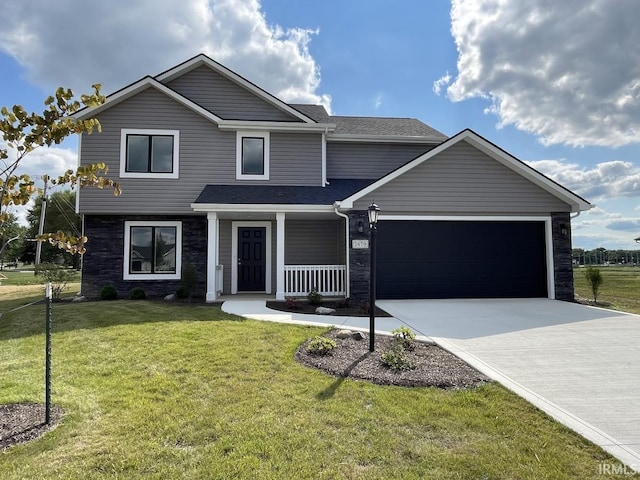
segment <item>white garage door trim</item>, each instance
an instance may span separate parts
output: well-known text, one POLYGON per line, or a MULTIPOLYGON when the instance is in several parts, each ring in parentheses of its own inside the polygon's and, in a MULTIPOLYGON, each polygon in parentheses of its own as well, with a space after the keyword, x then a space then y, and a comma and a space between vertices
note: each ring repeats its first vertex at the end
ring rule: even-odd
POLYGON ((391 215, 379 214, 379 221, 392 221, 396 220, 401 221, 540 221, 545 223, 545 236, 547 276, 547 290, 549 299, 555 299, 554 263, 553 258, 553 247, 552 222, 550 216, 473 216, 469 215, 461 216, 442 216, 420 215, 391 215))

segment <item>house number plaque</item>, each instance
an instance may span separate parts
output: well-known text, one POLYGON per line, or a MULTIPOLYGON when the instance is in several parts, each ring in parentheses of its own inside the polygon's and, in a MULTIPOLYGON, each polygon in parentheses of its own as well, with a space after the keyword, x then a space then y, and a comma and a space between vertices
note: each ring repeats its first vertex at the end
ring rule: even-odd
POLYGON ((369 240, 367 239, 357 239, 352 240, 352 248, 355 249, 368 249, 369 247, 369 240))

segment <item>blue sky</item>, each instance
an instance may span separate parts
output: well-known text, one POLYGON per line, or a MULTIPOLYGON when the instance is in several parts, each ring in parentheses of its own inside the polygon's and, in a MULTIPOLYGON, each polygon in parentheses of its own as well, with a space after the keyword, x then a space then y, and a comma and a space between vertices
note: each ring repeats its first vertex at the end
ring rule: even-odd
MULTIPOLYGON (((450 136, 468 127, 593 202, 598 207, 573 220, 574 247, 637 248, 634 238, 640 236, 640 147, 640 33, 633 21, 640 17, 640 3, 615 0, 566 0, 562 2, 505 0, 406 0, 392 3, 380 0, 327 0, 320 2, 289 0, 167 0, 110 1, 99 4, 77 0, 23 3, 0 0, 5 19, 0 29, 0 105, 22 104, 29 109, 39 109, 44 98, 60 85, 73 88, 77 93, 88 91, 92 83, 101 82, 107 94, 147 74, 154 75, 202 51, 288 102, 324 103, 334 114, 415 117, 450 136)), ((71 141, 49 152, 39 151, 25 168, 34 174, 54 171, 75 163, 75 142, 71 141)))

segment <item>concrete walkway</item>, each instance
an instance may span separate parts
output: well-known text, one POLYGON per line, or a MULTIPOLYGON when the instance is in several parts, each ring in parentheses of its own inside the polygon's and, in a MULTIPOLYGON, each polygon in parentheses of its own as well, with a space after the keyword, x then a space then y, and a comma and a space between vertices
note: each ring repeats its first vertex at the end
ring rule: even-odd
MULTIPOLYGON (((545 299, 417 300, 379 301, 378 305, 395 317, 376 319, 376 332, 387 333, 400 325, 407 325, 424 338, 429 338, 459 356, 485 374, 498 381, 559 421, 603 448, 631 468, 640 471, 640 316, 545 299)), ((361 317, 329 317, 279 312, 266 308, 264 300, 230 300, 222 305, 224 311, 251 318, 276 322, 345 327, 369 331, 369 319, 361 317)))

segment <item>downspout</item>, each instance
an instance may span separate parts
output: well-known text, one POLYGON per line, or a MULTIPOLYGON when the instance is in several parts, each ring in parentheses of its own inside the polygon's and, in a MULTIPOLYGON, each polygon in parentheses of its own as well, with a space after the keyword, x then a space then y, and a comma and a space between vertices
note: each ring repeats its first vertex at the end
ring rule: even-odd
POLYGON ((345 214, 338 211, 339 206, 339 202, 334 202, 334 210, 335 214, 345 219, 345 252, 346 274, 346 298, 350 298, 350 276, 349 235, 349 217, 345 214))
POLYGON ((321 163, 321 167, 322 173, 321 171, 322 181, 322 187, 324 187, 328 184, 327 179, 326 151, 326 137, 328 129, 325 126, 325 131, 322 135, 321 156, 322 158, 321 163))

